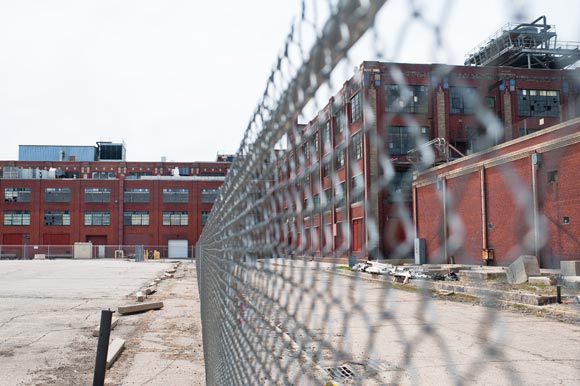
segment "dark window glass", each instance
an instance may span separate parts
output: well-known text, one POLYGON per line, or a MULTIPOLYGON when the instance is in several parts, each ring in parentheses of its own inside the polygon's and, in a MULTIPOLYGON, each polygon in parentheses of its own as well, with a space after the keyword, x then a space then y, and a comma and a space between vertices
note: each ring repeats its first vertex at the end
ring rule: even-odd
POLYGON ((4 188, 5 199, 4 197, 5 202, 30 202, 31 198, 31 188, 4 188))
POLYGON ((360 118, 362 114, 361 98, 361 94, 362 93, 358 92, 351 99, 351 122, 355 122, 356 121, 360 118))
POLYGON ((148 203, 149 201, 150 192, 148 188, 134 188, 130 189, 124 189, 124 201, 128 203, 148 203))
POLYGON ((351 144, 352 148, 353 156, 356 160, 362 159, 363 153, 363 149, 362 132, 360 131, 358 132, 352 136, 351 144))
POLYGON ((405 126, 388 126, 387 131, 387 153, 395 155, 401 155, 406 154, 410 150, 416 148, 429 140, 429 130, 427 127, 405 126))
POLYGON ((189 198, 189 189, 163 189, 163 203, 187 203, 189 198))
POLYGON ((85 188, 85 193, 84 191, 85 199, 85 203, 106 203, 110 202, 110 188, 85 188))
POLYGON ((450 87, 450 114, 474 114, 477 104, 478 97, 477 94, 477 89, 472 87, 450 87))
POLYGON ((427 86, 421 85, 385 85, 386 107, 386 112, 405 113, 415 113, 424 114, 428 113, 428 90, 427 86))
POLYGON ((70 216, 69 211, 44 211, 44 224, 47 226, 66 226, 70 225, 70 216))
POLYGON ((45 188, 45 202, 70 202, 70 198, 71 192, 70 188, 45 188))
POLYGON ((539 90, 517 89, 518 105, 518 116, 532 116, 555 117, 560 117, 560 106, 559 91, 553 90, 539 90))

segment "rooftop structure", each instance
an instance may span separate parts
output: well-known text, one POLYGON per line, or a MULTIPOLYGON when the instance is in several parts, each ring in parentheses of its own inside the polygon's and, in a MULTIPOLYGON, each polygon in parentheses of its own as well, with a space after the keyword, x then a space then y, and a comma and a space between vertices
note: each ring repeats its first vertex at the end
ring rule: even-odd
POLYGON ((508 23, 468 53, 465 62, 465 66, 506 66, 522 68, 533 68, 564 69, 574 64, 580 60, 580 42, 557 41, 556 26, 547 24, 546 17, 542 16, 529 23, 514 24, 508 23))

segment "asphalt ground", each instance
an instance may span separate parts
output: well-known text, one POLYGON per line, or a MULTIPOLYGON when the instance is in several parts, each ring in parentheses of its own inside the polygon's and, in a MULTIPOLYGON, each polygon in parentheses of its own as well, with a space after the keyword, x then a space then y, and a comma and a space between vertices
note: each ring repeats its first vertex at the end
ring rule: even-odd
MULTIPOLYGON (((174 265, 162 262, 137 263, 121 260, 30 260, 26 261, 0 261, 0 386, 31 385, 41 386, 48 385, 91 385, 93 377, 97 339, 92 336, 92 331, 99 323, 101 310, 106 309, 116 310, 118 306, 136 302, 131 295, 174 265)), ((123 335, 129 338, 147 314, 138 314, 120 322, 111 336, 123 335)))

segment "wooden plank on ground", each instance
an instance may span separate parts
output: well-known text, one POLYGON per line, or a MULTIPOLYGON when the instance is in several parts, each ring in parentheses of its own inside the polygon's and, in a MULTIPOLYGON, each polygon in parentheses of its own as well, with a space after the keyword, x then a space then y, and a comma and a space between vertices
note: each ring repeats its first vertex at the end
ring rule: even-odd
POLYGON ((123 306, 118 306, 118 313, 122 315, 135 313, 159 309, 163 307, 163 302, 150 302, 148 303, 134 304, 123 306))
POLYGON ((120 338, 115 338, 109 345, 107 356, 107 369, 111 367, 116 360, 117 360, 125 346, 125 340, 120 338))

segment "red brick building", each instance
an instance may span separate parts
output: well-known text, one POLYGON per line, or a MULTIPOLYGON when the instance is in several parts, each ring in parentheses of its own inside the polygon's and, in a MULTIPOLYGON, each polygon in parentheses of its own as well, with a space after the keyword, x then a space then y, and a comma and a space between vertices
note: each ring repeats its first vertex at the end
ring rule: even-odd
MULTIPOLYGON (((526 69, 510 67, 487 67, 363 62, 357 72, 312 120, 296 129, 288 138, 288 152, 279 167, 281 180, 300 180, 295 200, 285 200, 280 210, 304 213, 296 220, 295 232, 286 234, 287 242, 310 254, 326 257, 367 256, 383 258, 413 256, 412 198, 411 183, 414 159, 408 154, 409 150, 421 147, 432 140, 451 145, 422 167, 448 160, 460 154, 468 155, 501 143, 533 133, 580 116, 580 97, 579 92, 580 70, 540 69, 526 69), (378 231, 373 233, 366 224, 374 222, 378 231), (386 175, 385 163, 391 164, 393 170, 386 175), (450 157, 449 148, 454 148, 458 151, 450 157)), ((428 242, 431 254, 434 245, 428 242)))
POLYGON ((486 255, 494 258, 487 263, 497 265, 507 265, 524 253, 538 256, 541 267, 559 269, 561 260, 577 260, 580 245, 580 119, 574 119, 527 136, 513 140, 478 153, 415 174, 413 184, 415 230, 417 237, 425 239, 427 263, 447 263, 453 261, 457 263, 480 264, 486 255))
MULTIPOLYGON (((108 257, 120 245, 144 245, 163 249, 173 242, 180 245, 186 245, 190 252, 197 241, 228 170, 231 159, 222 157, 217 162, 188 162, 62 161, 0 161, 0 191, 3 195, 0 205, 3 220, 0 224, 0 243, 3 247, 2 254, 8 254, 9 246, 32 245, 70 245, 76 242, 91 242, 95 245, 113 246, 100 251, 108 257)), ((24 258, 22 248, 12 248, 9 254, 24 258)))

